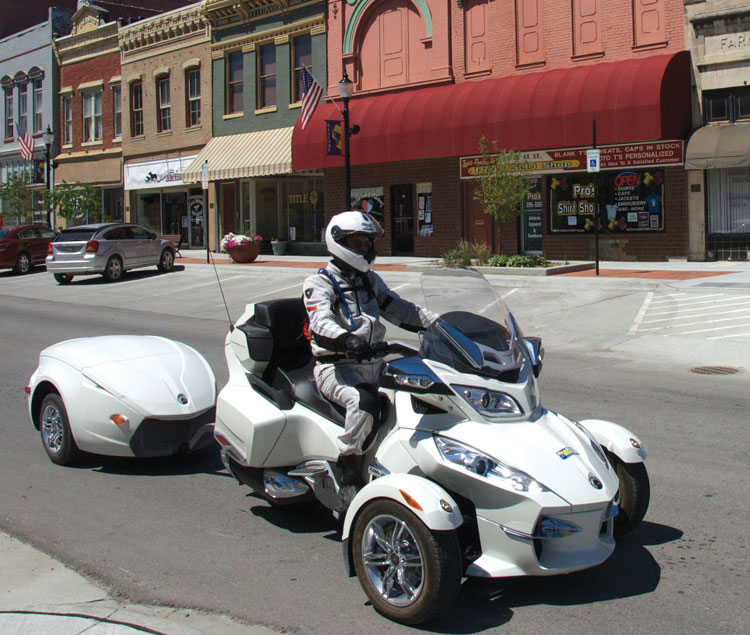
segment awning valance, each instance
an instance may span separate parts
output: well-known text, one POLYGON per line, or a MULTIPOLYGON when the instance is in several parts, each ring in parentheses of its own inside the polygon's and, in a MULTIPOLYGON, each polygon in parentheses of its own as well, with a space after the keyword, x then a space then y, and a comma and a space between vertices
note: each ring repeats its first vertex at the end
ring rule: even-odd
MULTIPOLYGON (((489 141, 496 140, 500 148, 524 150, 582 147, 592 144, 592 119, 596 118, 598 145, 669 139, 685 139, 690 129, 690 53, 677 53, 457 84, 428 87, 354 98, 350 101, 350 122, 361 127, 361 132, 351 139, 351 163, 357 165, 477 154, 480 136, 485 135, 489 141)), ((342 167, 343 159, 339 156, 326 156, 326 120, 341 120, 341 115, 332 103, 319 105, 304 131, 298 123, 293 130, 292 165, 294 170, 342 167)))
POLYGON ((688 141, 685 165, 686 169, 706 169, 740 167, 750 167, 750 124, 718 124, 703 127, 696 130, 688 141))
POLYGON ((183 174, 182 179, 187 182, 200 182, 203 163, 207 161, 209 169, 209 180, 213 181, 292 173, 291 148, 293 127, 289 127, 216 137, 211 139, 183 174))

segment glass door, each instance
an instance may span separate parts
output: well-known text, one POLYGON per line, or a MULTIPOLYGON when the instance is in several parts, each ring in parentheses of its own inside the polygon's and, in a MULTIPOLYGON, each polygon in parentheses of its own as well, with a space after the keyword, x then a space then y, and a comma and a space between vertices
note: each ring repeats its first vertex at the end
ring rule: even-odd
POLYGON ((392 254, 396 256, 411 256, 414 252, 414 187, 412 184, 391 186, 392 245, 392 254))

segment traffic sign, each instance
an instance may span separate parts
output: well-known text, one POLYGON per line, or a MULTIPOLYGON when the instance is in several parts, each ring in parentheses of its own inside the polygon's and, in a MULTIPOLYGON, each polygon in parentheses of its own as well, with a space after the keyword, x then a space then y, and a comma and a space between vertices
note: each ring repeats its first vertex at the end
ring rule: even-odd
POLYGON ((206 160, 202 165, 202 176, 201 180, 202 184, 202 189, 207 191, 208 187, 208 164, 206 160))
POLYGON ((592 173, 598 173, 600 170, 600 149, 588 149, 586 155, 587 153, 587 172, 592 173))

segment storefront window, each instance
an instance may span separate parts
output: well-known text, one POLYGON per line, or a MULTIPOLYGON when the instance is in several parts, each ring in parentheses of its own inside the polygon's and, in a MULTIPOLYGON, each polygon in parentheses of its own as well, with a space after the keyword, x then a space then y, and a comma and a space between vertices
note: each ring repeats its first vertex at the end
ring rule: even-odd
POLYGON ((136 215, 135 222, 152 231, 157 233, 161 233, 161 195, 156 191, 155 193, 141 193, 137 195, 136 215))
POLYGON ((287 191, 286 198, 288 213, 288 238, 293 241, 308 242, 320 242, 324 239, 323 232, 325 227, 324 210, 324 198, 323 179, 319 177, 311 177, 307 178, 287 178, 287 191))
POLYGON ((598 203, 599 213, 599 231, 606 233, 664 231, 664 169, 649 169, 605 172, 597 175, 587 173, 558 175, 547 179, 549 195, 549 228, 552 233, 576 232, 581 233, 593 232, 598 203))
POLYGON ((122 222, 124 219, 123 188, 102 189, 102 222, 122 222))

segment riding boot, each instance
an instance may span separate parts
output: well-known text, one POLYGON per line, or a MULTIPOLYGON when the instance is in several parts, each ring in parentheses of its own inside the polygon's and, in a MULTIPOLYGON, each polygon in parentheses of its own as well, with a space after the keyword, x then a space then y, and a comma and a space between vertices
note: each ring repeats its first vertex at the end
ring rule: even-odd
POLYGON ((342 470, 340 485, 344 486, 355 485, 362 485, 363 481, 361 473, 362 469, 363 459, 362 455, 350 454, 345 455, 340 454, 336 462, 336 466, 342 470))

